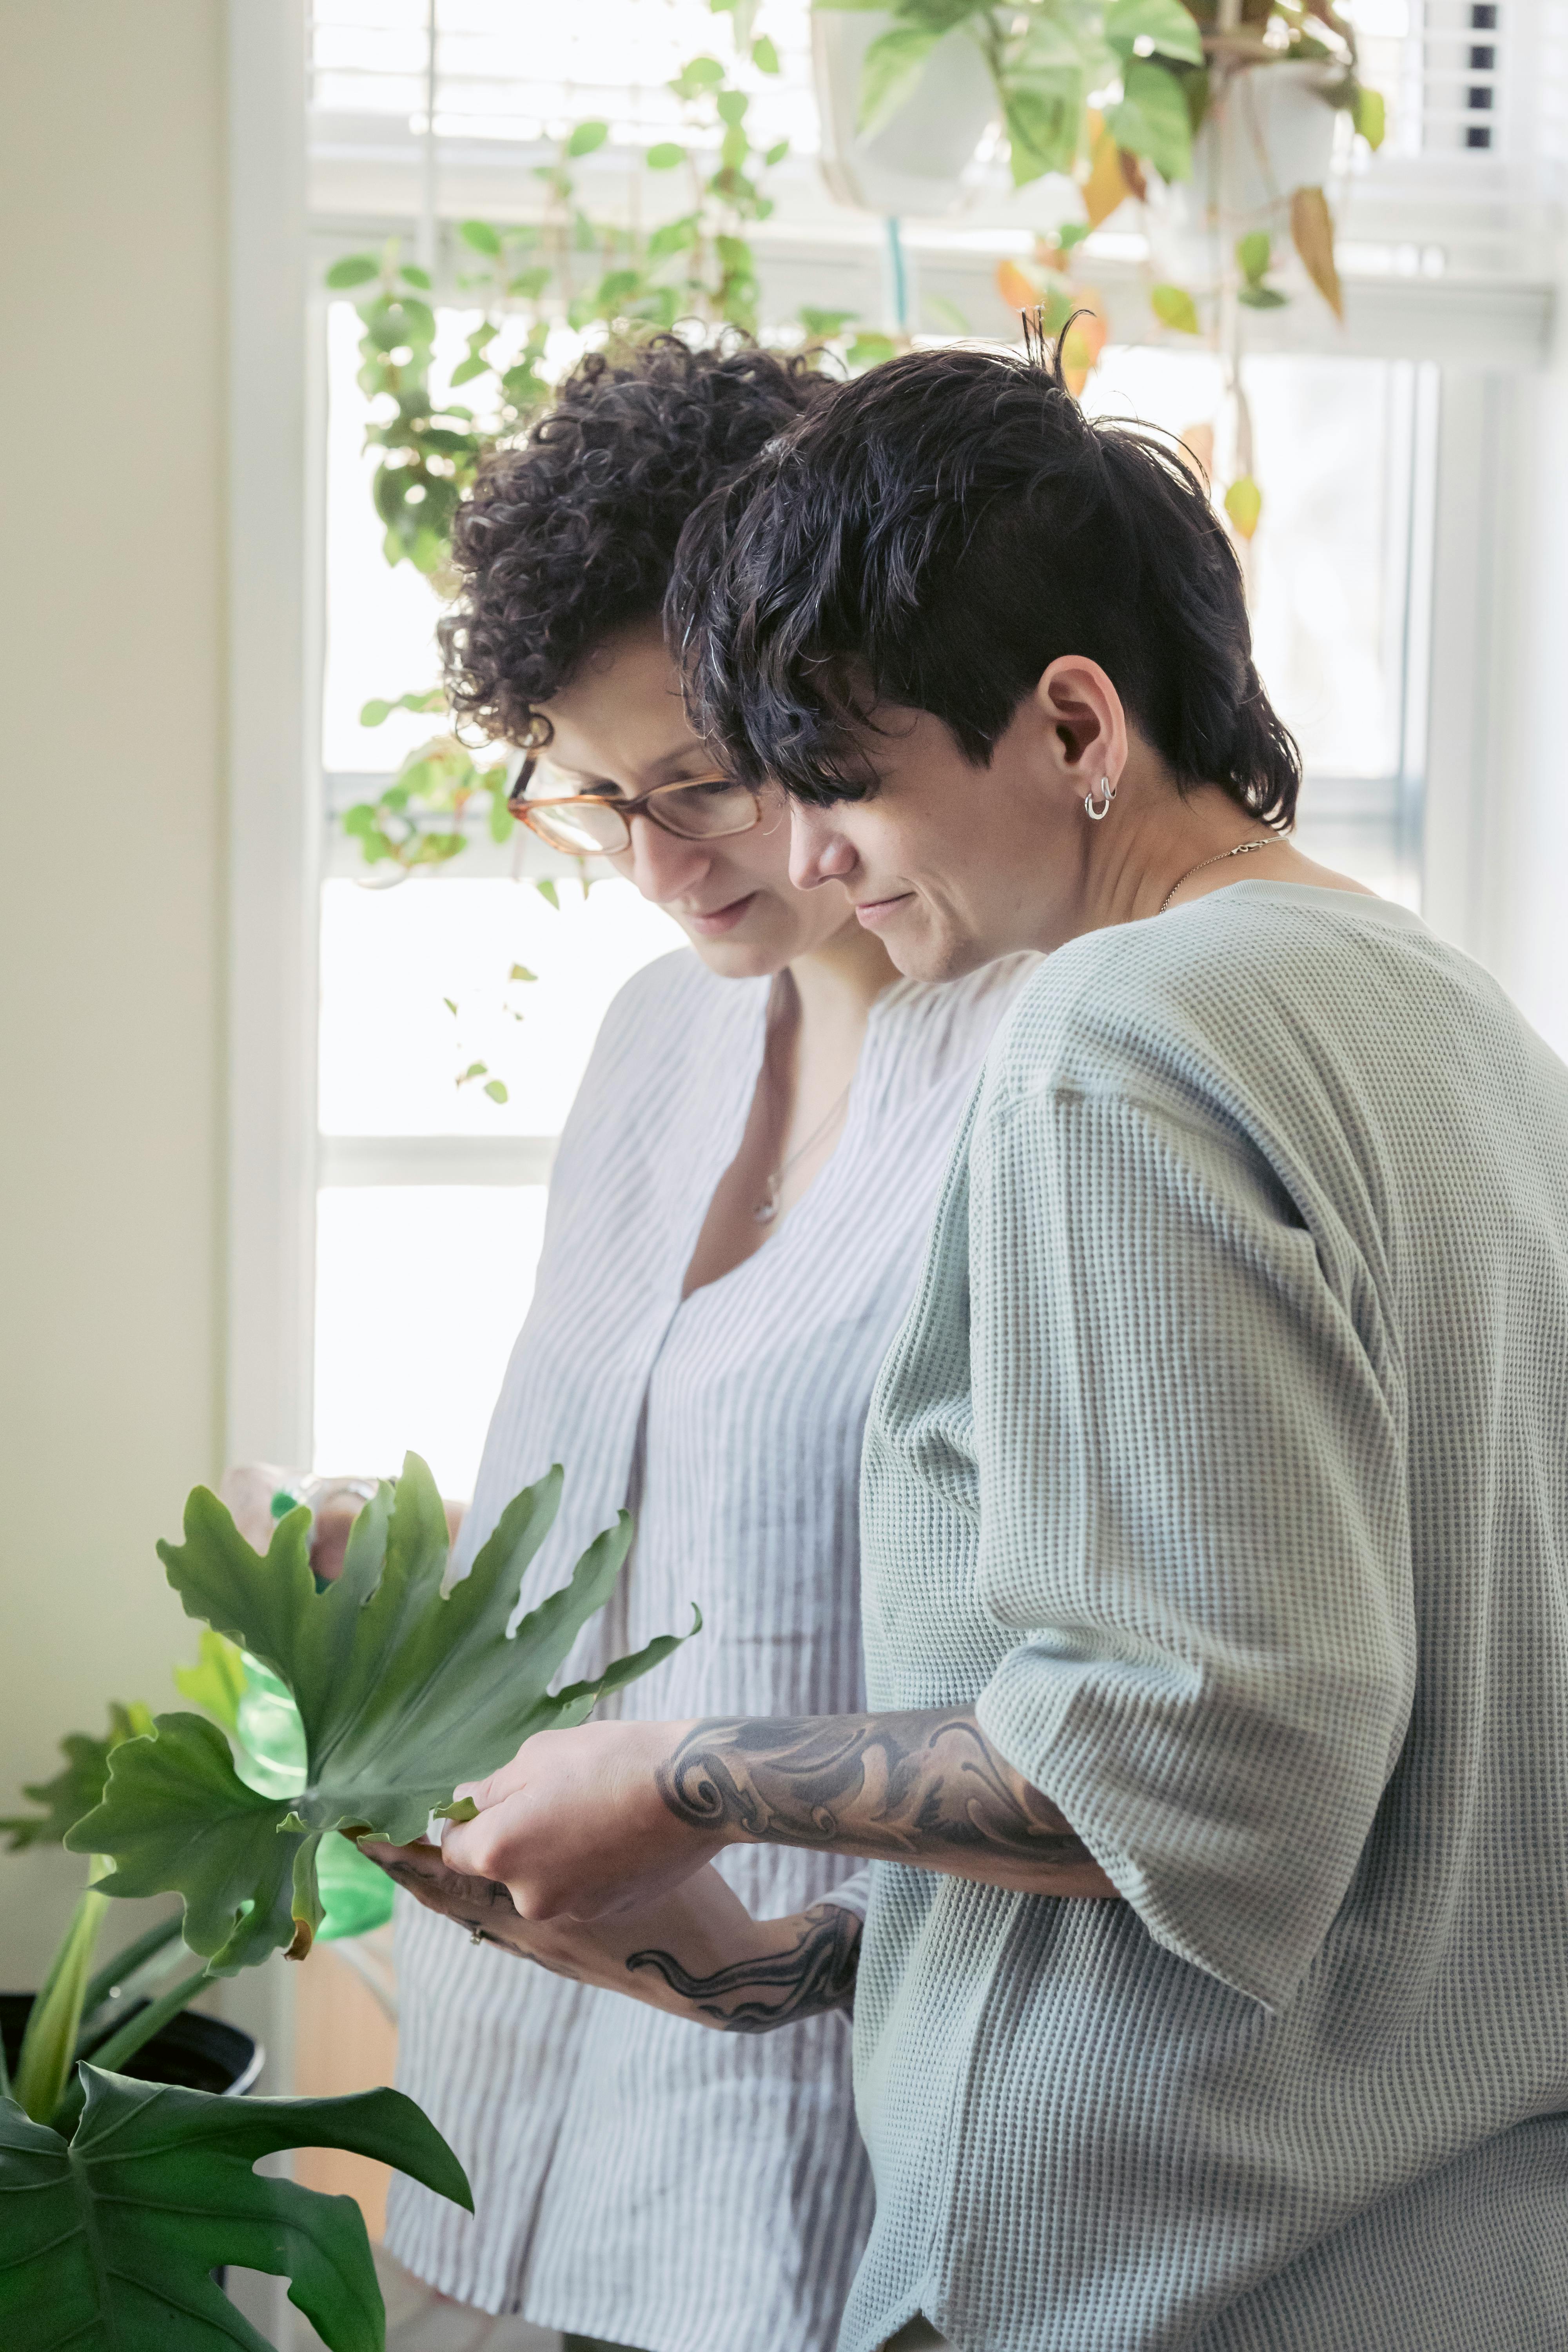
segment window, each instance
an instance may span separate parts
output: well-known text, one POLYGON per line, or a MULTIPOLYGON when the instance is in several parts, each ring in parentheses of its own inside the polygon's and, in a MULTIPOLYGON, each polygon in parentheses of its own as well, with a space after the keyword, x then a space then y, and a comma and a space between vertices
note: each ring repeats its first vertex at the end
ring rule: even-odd
MULTIPOLYGON (((326 825, 321 899, 315 1423, 318 1467, 386 1470, 414 1443, 450 1493, 468 1492, 492 1401, 531 1288, 553 1145, 605 1008, 624 981, 680 935, 622 882, 562 880, 558 911, 513 875, 513 850, 477 840, 453 867, 384 889, 366 887, 341 814, 421 740, 422 721, 404 713, 365 730, 360 707, 433 682, 435 604, 422 578, 383 562, 370 505, 352 310, 323 305, 326 643, 321 742, 326 825)), ((1339 185, 1342 265, 1353 299, 1348 335, 1307 299, 1271 316, 1245 372, 1267 511, 1250 554, 1258 664, 1306 755, 1303 845, 1410 904, 1419 898, 1443 357, 1470 354, 1474 329, 1447 289, 1453 271, 1491 271, 1490 332, 1526 360, 1541 341, 1527 276, 1543 184, 1552 77, 1524 30, 1521 0, 1360 0, 1363 65, 1394 108, 1389 154, 1339 185)), ((470 324, 453 283, 452 221, 526 218, 536 203, 535 173, 569 122, 598 114, 611 136, 584 165, 605 205, 664 201, 639 156, 679 121, 665 83, 681 59, 719 38, 707 0, 593 0, 522 16, 493 0, 319 0, 313 18, 310 163, 315 268, 395 232, 434 267, 444 343, 455 357, 470 324)), ((805 0, 764 0, 783 70, 755 99, 792 152, 779 171, 777 215, 756 233, 766 315, 784 320, 805 300, 882 323, 890 300, 883 224, 837 211, 818 184, 805 0)), ((994 280, 999 256, 1027 253, 1044 196, 1012 193, 998 172, 958 217, 904 228, 910 323, 924 331, 960 310, 976 333, 1008 331, 994 280)), ((1105 232, 1090 251, 1122 344, 1109 351, 1088 399, 1180 430, 1222 407, 1218 361, 1205 351, 1130 340, 1147 306, 1142 240, 1105 232)))

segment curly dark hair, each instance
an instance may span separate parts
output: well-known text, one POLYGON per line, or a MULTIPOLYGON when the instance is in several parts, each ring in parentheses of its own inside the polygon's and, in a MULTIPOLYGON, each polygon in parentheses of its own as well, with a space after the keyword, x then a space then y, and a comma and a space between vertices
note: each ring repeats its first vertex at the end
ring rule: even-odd
POLYGON ((721 348, 692 349, 674 335, 661 334, 628 350, 591 353, 561 384, 555 403, 519 444, 492 453, 458 512, 453 531, 453 563, 461 582, 460 601, 438 630, 453 713, 493 737, 535 747, 549 737, 537 708, 563 688, 586 655, 616 627, 659 613, 682 528, 694 509, 832 387, 811 354, 782 356, 731 337, 721 348))
POLYGON ((1202 485, 1173 446, 1148 426, 1089 419, 1068 390, 1056 358, 959 348, 915 352, 861 374, 705 504, 684 533, 667 604, 667 633, 681 653, 693 721, 743 782, 771 776, 808 803, 862 798, 869 788, 868 721, 881 700, 941 718, 973 766, 984 766, 1020 703, 1055 657, 1075 652, 1098 660, 1182 789, 1210 781, 1269 826, 1290 828, 1300 779, 1300 751, 1268 701, 1253 662, 1242 571, 1202 485))

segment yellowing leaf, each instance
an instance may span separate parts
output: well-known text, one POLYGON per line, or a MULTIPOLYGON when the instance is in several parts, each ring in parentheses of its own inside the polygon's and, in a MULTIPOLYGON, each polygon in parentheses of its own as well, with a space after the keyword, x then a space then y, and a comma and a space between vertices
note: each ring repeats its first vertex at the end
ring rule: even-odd
POLYGON ((995 284, 1005 304, 1011 310, 1023 311, 1034 309, 1040 301, 1039 289, 1026 272, 1011 260, 1004 258, 997 266, 995 272, 995 284))
POLYGON ((1338 319, 1343 320, 1342 294, 1335 260, 1332 220, 1322 188, 1297 188, 1290 199, 1291 233, 1296 248, 1311 279, 1338 319))
POLYGON ((1202 331, 1194 299, 1185 289, 1172 284, 1161 284, 1152 289, 1150 299, 1152 310, 1164 326, 1181 333, 1195 336, 1202 331))
POLYGON ((1261 514, 1262 498, 1258 484, 1249 476, 1244 476, 1232 482, 1225 493, 1224 506, 1231 523, 1241 538, 1249 541, 1256 530, 1261 514))
MULTIPOLYGON (((1090 229, 1099 227, 1131 193, 1122 171, 1117 140, 1102 127, 1095 137, 1091 153, 1091 166, 1082 192, 1090 229)), ((1091 128, 1097 118, 1090 114, 1091 128)))
POLYGON ((1205 485, 1213 471, 1215 436, 1213 425, 1206 422, 1195 422, 1184 427, 1179 436, 1178 452, 1196 470, 1205 485))
POLYGON ((1374 151, 1380 147, 1385 135, 1386 121, 1384 99, 1379 91, 1358 85, 1352 106, 1352 119, 1356 130, 1374 151))
POLYGON ((1070 298, 1075 315, 1067 331, 1063 346, 1063 370, 1068 387, 1075 398, 1080 396, 1089 377, 1099 362, 1108 338, 1108 325, 1101 297, 1091 288, 1075 288, 1070 298))

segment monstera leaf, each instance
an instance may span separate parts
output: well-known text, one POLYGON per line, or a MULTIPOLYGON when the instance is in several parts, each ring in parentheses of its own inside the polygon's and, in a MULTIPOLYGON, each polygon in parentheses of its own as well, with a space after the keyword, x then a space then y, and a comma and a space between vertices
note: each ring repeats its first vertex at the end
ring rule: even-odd
POLYGON ((288 1686, 303 1724, 306 1757, 296 1790, 264 1794, 237 1777, 223 1733, 195 1715, 159 1716, 154 1734, 115 1749, 102 1803, 69 1832, 70 1847, 112 1858, 103 1893, 133 1896, 175 1888, 185 1898, 184 1940, 221 1975, 259 1961, 276 1948, 302 1958, 322 1916, 316 1866, 321 1841, 342 1830, 405 1844, 417 1837, 458 1780, 488 1775, 534 1731, 582 1722, 600 1696, 647 1672, 679 1643, 664 1635, 597 1677, 551 1695, 550 1685, 583 1625, 607 1601, 632 1539, 628 1516, 590 1545, 570 1580, 508 1632, 522 1575, 554 1519, 563 1481, 559 1467, 510 1503, 469 1573, 443 1596, 448 1538, 443 1507, 426 1465, 411 1454, 395 1487, 384 1484, 355 1521, 341 1578, 318 1594, 308 1561, 309 1511, 293 1511, 279 1523, 265 1558, 251 1549, 216 1496, 198 1487, 186 1504, 184 1546, 158 1548, 186 1611, 237 1642, 288 1686))
POLYGON ((15 2101, 0 2099, 0 2341, 16 2352, 213 2352, 233 2346, 268 2352, 267 2343, 212 2282, 211 2271, 227 2263, 289 2277, 289 2296, 332 2352, 383 2352, 385 2316, 363 2221, 356 2203, 253 2172, 257 2158, 290 2147, 340 2147, 387 2162, 471 2211, 466 2174, 440 2135, 411 2101, 390 2088, 337 2099, 235 2099, 140 2082, 82 2064, 86 2105, 71 2139, 28 2119, 15 2101))

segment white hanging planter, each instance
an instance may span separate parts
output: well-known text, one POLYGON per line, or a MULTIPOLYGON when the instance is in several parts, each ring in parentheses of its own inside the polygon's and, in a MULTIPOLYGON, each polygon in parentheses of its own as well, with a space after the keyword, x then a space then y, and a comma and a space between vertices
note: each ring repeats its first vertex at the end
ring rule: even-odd
POLYGON ((1247 67, 1229 79, 1221 104, 1208 116, 1194 143, 1192 179, 1163 189, 1153 221, 1153 241, 1160 264, 1181 280, 1201 279, 1215 275, 1220 256, 1234 240, 1252 228, 1286 229, 1289 199, 1296 188, 1324 186, 1331 169, 1337 115, 1323 95, 1342 77, 1340 68, 1309 61, 1247 67))
POLYGON ((999 113, 995 92, 979 47, 960 29, 948 35, 933 48, 913 92, 890 121, 867 139, 857 132, 862 62, 873 40, 894 22, 881 11, 813 11, 813 62, 820 123, 822 171, 830 194, 841 204, 885 217, 931 217, 956 210, 971 198, 967 169, 999 113))

